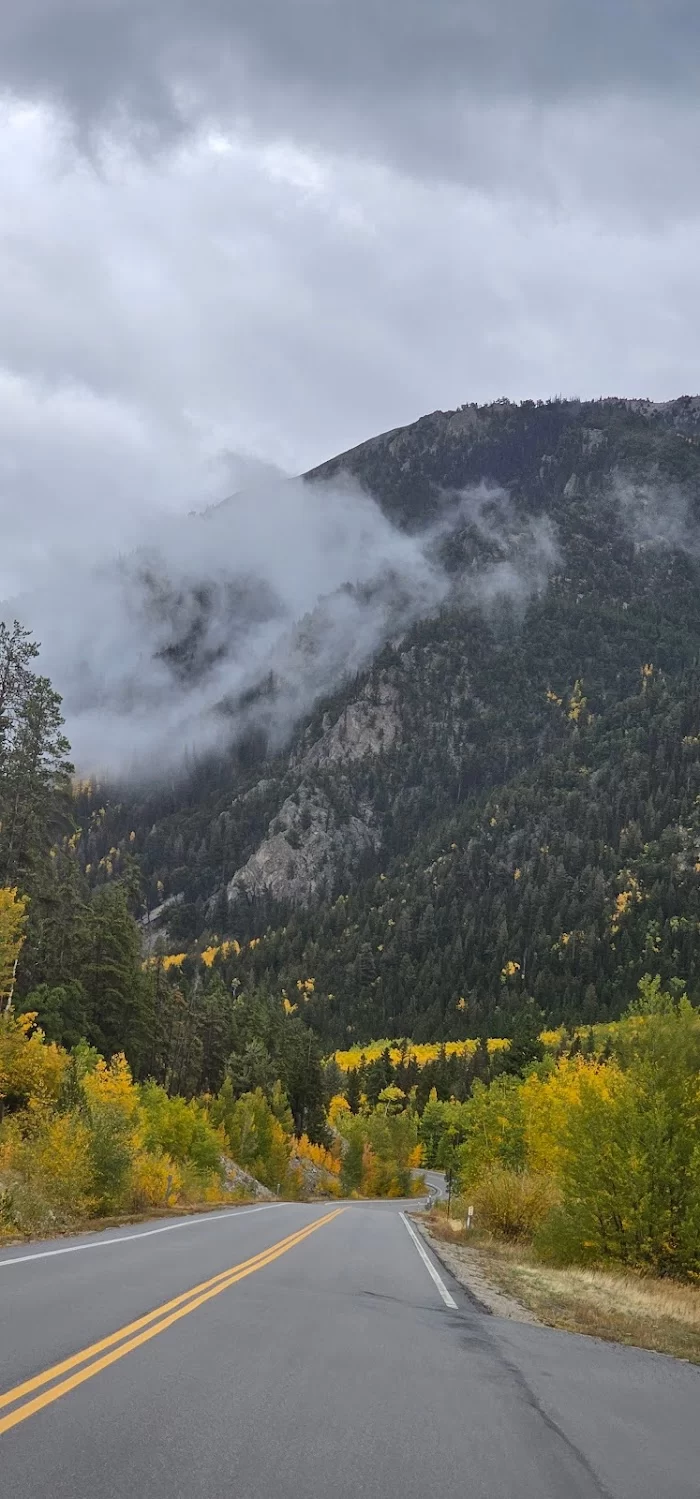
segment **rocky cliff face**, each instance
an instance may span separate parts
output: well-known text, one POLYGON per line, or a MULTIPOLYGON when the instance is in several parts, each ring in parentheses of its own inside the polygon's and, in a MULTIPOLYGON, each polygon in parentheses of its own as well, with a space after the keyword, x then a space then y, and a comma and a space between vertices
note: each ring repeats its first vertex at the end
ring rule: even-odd
POLYGON ((379 832, 372 825, 371 807, 361 808, 344 820, 338 817, 329 800, 322 791, 301 781, 293 794, 284 801, 261 843, 247 861, 234 875, 227 888, 228 902, 234 913, 239 905, 266 899, 296 907, 330 895, 337 881, 350 873, 362 853, 379 845, 379 832))
POLYGON ((319 773, 338 777, 344 768, 359 761, 372 762, 399 742, 401 727, 399 689, 384 676, 363 688, 358 699, 347 704, 337 718, 325 712, 320 735, 308 746, 303 742, 289 764, 291 776, 296 782, 295 788, 282 802, 258 847, 230 880, 226 892, 231 909, 263 899, 296 907, 330 895, 335 887, 350 876, 364 853, 378 851, 382 834, 368 799, 356 801, 351 812, 344 809, 336 796, 332 800, 319 782, 319 773))
POLYGON ((327 712, 322 721, 323 733, 304 753, 299 767, 305 771, 321 767, 340 767, 368 756, 375 757, 388 750, 398 741, 401 725, 398 687, 390 682, 385 672, 375 681, 366 685, 358 700, 347 705, 335 721, 327 712))
POLYGON ((93 864, 134 829, 152 904, 182 890, 184 902, 166 913, 175 941, 183 946, 213 932, 260 941, 235 971, 243 983, 286 985, 313 974, 317 993, 304 1010, 336 1042, 355 1026, 366 1034, 440 1035, 476 1023, 484 1006, 504 1010, 526 989, 549 1014, 595 1018, 620 1009, 634 991, 640 964, 690 979, 699 968, 700 888, 682 829, 696 830, 700 789, 700 725, 697 676, 700 645, 700 400, 685 398, 665 405, 634 401, 523 403, 433 413, 411 426, 373 439, 315 471, 324 478, 347 470, 404 527, 430 529, 451 585, 441 607, 392 638, 366 671, 343 683, 300 724, 293 743, 273 755, 253 741, 216 766, 196 767, 189 784, 152 803, 111 814, 94 834, 93 864))

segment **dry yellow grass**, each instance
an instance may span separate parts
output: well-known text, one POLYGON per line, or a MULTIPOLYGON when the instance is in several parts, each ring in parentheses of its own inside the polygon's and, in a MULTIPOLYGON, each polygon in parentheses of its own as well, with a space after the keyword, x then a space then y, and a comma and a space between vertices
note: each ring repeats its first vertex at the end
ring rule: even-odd
POLYGON ((571 1332, 583 1333, 667 1354, 700 1364, 700 1288, 671 1280, 643 1276, 628 1272, 577 1267, 557 1268, 540 1263, 526 1247, 506 1244, 464 1231, 461 1224, 446 1224, 444 1216, 430 1223, 433 1234, 469 1245, 478 1256, 483 1275, 496 1287, 519 1301, 545 1323, 571 1332))
MULTIPOLYGON (((162 1218, 184 1217, 237 1209, 255 1201, 251 1194, 236 1195, 232 1192, 228 1192, 216 1201, 193 1204, 181 1204, 170 1207, 152 1207, 144 1211, 133 1211, 95 1218, 86 1218, 66 1226, 54 1227, 46 1238, 70 1237, 78 1234, 97 1233, 126 1225, 139 1224, 162 1218)), ((19 1244, 37 1242, 37 1237, 34 1233, 0 1227, 0 1250, 19 1244)))

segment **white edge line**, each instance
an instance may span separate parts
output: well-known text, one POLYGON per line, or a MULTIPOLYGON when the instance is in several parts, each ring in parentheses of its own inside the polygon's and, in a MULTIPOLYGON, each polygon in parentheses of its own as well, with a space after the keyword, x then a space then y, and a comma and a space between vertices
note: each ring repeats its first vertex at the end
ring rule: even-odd
POLYGON ((401 1211, 400 1216, 417 1249, 420 1256, 437 1287, 445 1305, 452 1309, 457 1309, 457 1304, 446 1287, 442 1278, 429 1257, 423 1244, 406 1217, 405 1213, 401 1211))
POLYGON ((101 1238, 94 1241, 0 1260, 0 1269, 6 1265, 28 1262, 85 1250, 96 1249, 181 1229, 200 1226, 227 1218, 238 1217, 265 1210, 280 1204, 270 1203, 251 1208, 238 1210, 229 1210, 223 1213, 197 1215, 182 1221, 142 1232, 111 1238, 101 1238))

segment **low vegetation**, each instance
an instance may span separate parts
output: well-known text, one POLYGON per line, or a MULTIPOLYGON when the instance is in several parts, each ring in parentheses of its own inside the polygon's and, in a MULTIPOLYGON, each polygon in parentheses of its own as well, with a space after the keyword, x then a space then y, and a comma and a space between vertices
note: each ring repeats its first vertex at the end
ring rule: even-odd
POLYGON ((84 1043, 69 1053, 46 1040, 29 1015, 17 1016, 9 1010, 0 1019, 0 1231, 38 1234, 101 1217, 193 1202, 213 1202, 223 1199, 225 1137, 199 1102, 169 1096, 155 1084, 135 1085, 124 1055, 116 1055, 108 1063, 84 1043))
POLYGON ((475 1222, 506 1239, 531 1239, 541 1258, 553 1264, 608 1264, 700 1281, 700 1017, 684 995, 662 990, 658 980, 646 979, 641 982, 639 997, 616 1032, 610 1056, 602 1059, 575 1054, 530 1063, 523 1076, 500 1075, 488 1086, 476 1080, 468 1101, 429 1099, 421 1119, 421 1134, 427 1164, 444 1165, 475 1209, 475 1222))
POLYGON ((700 1362, 700 1017, 682 992, 662 989, 660 981, 646 978, 627 1017, 611 1032, 607 1056, 550 1055, 529 1064, 521 1077, 502 1074, 486 1085, 476 1080, 468 1101, 429 1099, 421 1119, 420 1133, 427 1163, 446 1168, 452 1199, 449 1219, 445 1203, 430 1215, 430 1231, 450 1244, 468 1279, 474 1270, 551 1325, 631 1343, 700 1362))

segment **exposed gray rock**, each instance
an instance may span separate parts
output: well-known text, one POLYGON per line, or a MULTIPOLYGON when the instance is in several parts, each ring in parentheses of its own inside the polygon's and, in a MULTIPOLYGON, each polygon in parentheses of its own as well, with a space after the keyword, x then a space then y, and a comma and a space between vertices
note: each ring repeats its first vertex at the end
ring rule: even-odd
POLYGON ((259 1200, 276 1200, 275 1193, 271 1191, 226 1155, 221 1159, 225 1170, 225 1189, 233 1193, 249 1195, 259 1200))
POLYGON ((229 903, 251 902, 263 896, 299 906, 329 894, 338 876, 346 869, 352 868, 363 851, 378 847, 379 836, 369 807, 360 808, 345 820, 341 820, 323 791, 302 783, 294 794, 285 801, 270 826, 266 837, 244 866, 236 872, 227 888, 229 903))
MULTIPOLYGON (((229 904, 251 903, 262 896, 299 906, 328 895, 339 878, 351 872, 363 852, 379 848, 380 836, 370 803, 358 802, 346 813, 342 811, 342 775, 338 783, 341 797, 331 800, 324 789, 314 784, 315 773, 329 769, 338 772, 351 763, 376 757, 398 744, 401 731, 400 694, 397 686, 384 673, 366 687, 356 701, 349 703, 335 720, 325 715, 321 733, 312 744, 305 742, 290 761, 290 773, 299 775, 299 785, 286 799, 268 826, 266 836, 244 865, 236 871, 227 888, 229 904)), ((268 790, 273 782, 260 782, 250 795, 261 789, 268 790)))
POLYGON ((170 942, 170 938, 165 918, 169 910, 183 902, 185 893, 180 892, 171 896, 140 918, 140 924, 142 931, 141 943, 144 956, 150 956, 159 951, 167 952, 170 942))
POLYGON ((304 1196, 308 1198, 326 1198, 338 1195, 338 1178, 324 1167, 317 1165, 293 1150, 290 1159, 290 1168, 299 1175, 304 1196))
POLYGON ((321 766, 338 766, 361 759, 366 756, 377 756, 393 746, 399 737, 401 725, 398 689, 385 678, 380 678, 378 683, 368 685, 358 700, 348 705, 335 722, 324 722, 324 732, 303 756, 301 766, 304 770, 321 766))
POLYGON ((582 428, 582 445, 584 454, 588 455, 595 451, 608 440, 605 433, 601 428, 587 427, 582 428))

